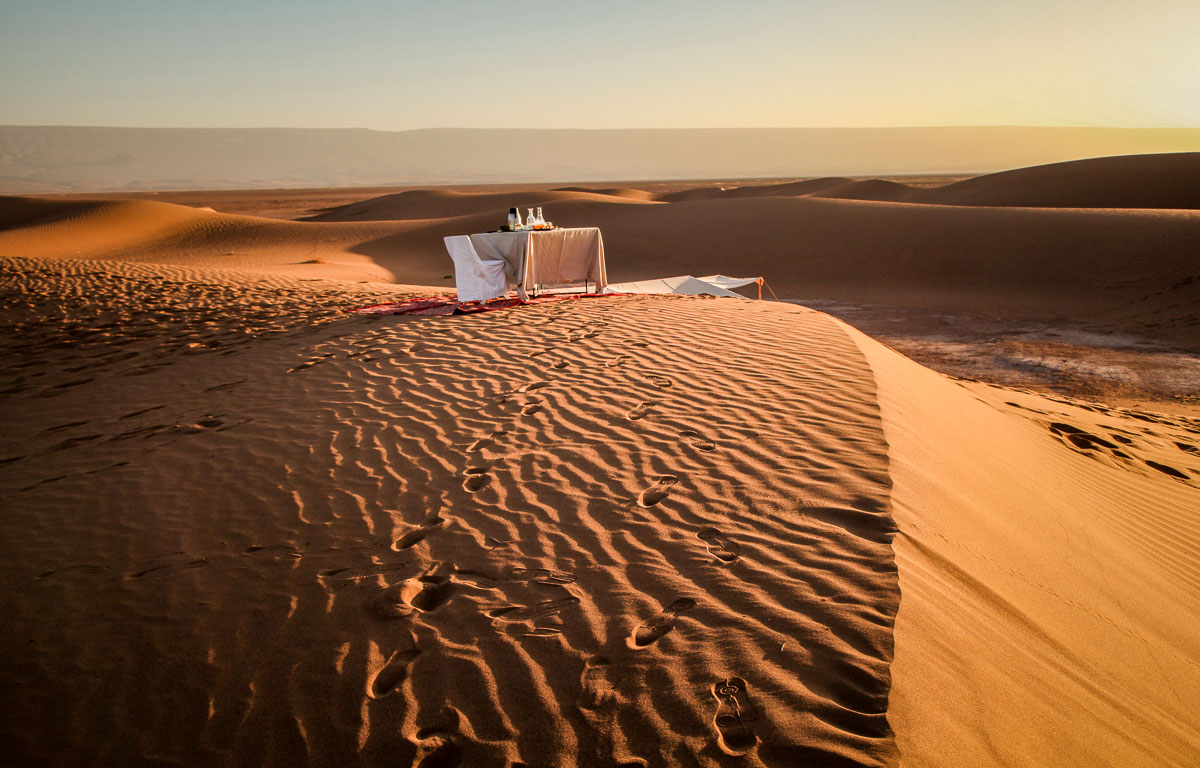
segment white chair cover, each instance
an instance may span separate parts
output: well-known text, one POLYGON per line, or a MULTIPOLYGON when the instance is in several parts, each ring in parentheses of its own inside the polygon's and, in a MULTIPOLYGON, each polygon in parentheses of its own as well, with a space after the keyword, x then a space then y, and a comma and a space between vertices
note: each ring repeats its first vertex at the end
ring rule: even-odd
POLYGON ((506 261, 482 260, 476 251, 469 236, 451 236, 444 238, 446 247, 455 265, 455 278, 459 301, 482 301, 505 296, 508 292, 508 282, 505 272, 506 261))

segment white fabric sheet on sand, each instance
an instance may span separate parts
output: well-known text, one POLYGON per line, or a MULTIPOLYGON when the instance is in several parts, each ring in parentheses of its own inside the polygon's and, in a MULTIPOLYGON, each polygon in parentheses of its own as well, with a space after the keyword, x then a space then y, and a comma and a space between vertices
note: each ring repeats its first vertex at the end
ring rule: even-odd
POLYGON ((698 278, 689 275, 612 284, 607 285, 607 291, 614 293, 707 295, 741 298, 746 298, 713 281, 712 278, 718 278, 729 287, 739 287, 757 282, 759 278, 731 278, 723 276, 711 276, 711 278, 698 278))
POLYGON ((763 278, 759 277, 748 277, 736 278, 718 274, 714 275, 704 276, 696 278, 701 281, 712 284, 725 289, 730 290, 759 282, 763 278))

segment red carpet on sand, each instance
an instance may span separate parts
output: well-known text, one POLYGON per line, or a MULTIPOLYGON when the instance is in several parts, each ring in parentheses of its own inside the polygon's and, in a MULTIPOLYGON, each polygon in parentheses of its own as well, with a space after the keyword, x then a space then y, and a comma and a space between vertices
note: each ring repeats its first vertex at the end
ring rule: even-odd
POLYGON ((460 303, 455 295, 447 295, 417 298, 400 302, 377 304, 348 311, 357 314, 444 316, 470 314, 518 307, 524 305, 548 303, 571 300, 624 295, 615 293, 605 294, 587 294, 560 294, 535 297, 525 301, 518 298, 505 298, 482 303, 460 303))

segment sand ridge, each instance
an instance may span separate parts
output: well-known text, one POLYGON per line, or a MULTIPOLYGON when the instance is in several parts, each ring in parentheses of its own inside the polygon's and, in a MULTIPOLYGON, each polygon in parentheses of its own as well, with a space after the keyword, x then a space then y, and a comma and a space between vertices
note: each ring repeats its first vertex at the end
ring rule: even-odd
POLYGON ((1192 630, 1198 612, 1192 596, 1200 582, 1199 421, 1152 412, 1132 411, 936 376, 864 336, 857 337, 877 376, 889 456, 902 602, 896 625, 896 653, 890 717, 904 761, 920 765, 1186 765, 1194 761, 1200 740, 1195 714, 1200 683, 1200 647, 1192 630))
MULTIPOLYGON (((10 657, 6 671, 31 670, 38 685, 10 736, 41 760, 94 748, 114 762, 143 750, 223 762, 229 749, 271 763, 361 753, 366 760, 458 754, 469 765, 634 762, 689 752, 703 763, 793 764, 799 759, 883 766, 896 758, 886 719, 891 620, 898 600, 890 554, 886 458, 867 362, 837 323, 804 309, 699 299, 617 298, 579 308, 549 305, 514 315, 424 319, 290 315, 297 298, 247 284, 239 296, 214 293, 209 318, 239 306, 277 313, 284 327, 241 344, 164 345, 178 319, 161 318, 158 336, 130 334, 126 359, 99 359, 66 388, 41 383, 41 374, 89 348, 76 341, 68 354, 29 343, 25 375, 5 387, 24 407, 6 412, 6 524, 39 542, 5 569, 37 595, 16 610, 17 635, 34 638, 38 655, 10 657), (82 727, 55 746, 28 738, 64 700, 82 727), (749 358, 740 340, 692 320, 701 311, 771 340, 749 358), (73 658, 97 681, 94 695, 68 695, 71 678, 37 660, 73 658), (61 631, 80 600, 104 615, 97 632, 61 631), (752 409, 735 392, 753 392, 752 409)), ((143 267, 62 267, 8 263, 6 283, 33 287, 85 283, 93 300, 162 290, 143 267)), ((20 335, 56 332, 37 322, 20 335)))

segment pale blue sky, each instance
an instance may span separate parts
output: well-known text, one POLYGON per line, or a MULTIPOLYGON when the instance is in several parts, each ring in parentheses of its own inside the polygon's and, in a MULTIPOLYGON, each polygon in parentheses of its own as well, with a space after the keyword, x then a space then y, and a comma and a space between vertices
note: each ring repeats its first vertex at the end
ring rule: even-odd
POLYGON ((1004 3, 938 0, 815 0, 536 2, 326 0, 178 2, 174 0, 4 0, 0 7, 0 124, 216 127, 362 127, 386 130, 432 127, 674 127, 996 125, 1200 126, 1200 1, 1148 0, 1142 3, 1072 0, 1010 0, 1004 3))

